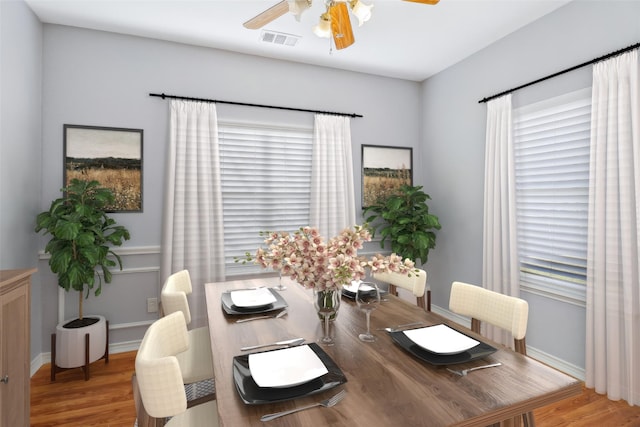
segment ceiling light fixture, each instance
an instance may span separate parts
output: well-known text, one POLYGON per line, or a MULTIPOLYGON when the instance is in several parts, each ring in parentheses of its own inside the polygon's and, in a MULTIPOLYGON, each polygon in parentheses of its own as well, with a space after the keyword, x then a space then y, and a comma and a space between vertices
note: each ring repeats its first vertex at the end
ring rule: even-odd
POLYGON ((313 27, 313 32, 319 37, 328 38, 333 36, 334 43, 337 49, 343 49, 353 44, 355 40, 353 34, 351 23, 348 11, 347 3, 351 9, 351 11, 358 20, 360 26, 371 18, 371 10, 374 5, 367 5, 358 0, 338 1, 330 0, 326 2, 326 12, 321 15, 318 24, 313 27))
POLYGON ((373 7, 373 5, 367 5, 363 3, 359 0, 350 0, 349 3, 351 7, 352 13, 357 17, 359 22, 359 26, 361 26, 371 18, 371 10, 373 7))
POLYGON ((317 36, 323 38, 331 38, 331 18, 329 13, 325 11, 320 17, 320 19, 317 25, 313 27, 313 33, 317 36))
MULTIPOLYGON (((354 39, 348 10, 349 6, 352 13, 358 20, 360 26, 371 18, 371 10, 374 6, 365 4, 360 0, 324 0, 326 11, 320 17, 318 24, 313 27, 313 31, 317 36, 327 38, 333 37, 334 43, 337 49, 343 49, 354 43, 354 39)), ((258 29, 288 13, 293 14, 296 20, 300 21, 300 17, 303 12, 311 7, 312 0, 280 0, 280 1, 242 24, 245 28, 254 30, 258 29)), ((410 2, 432 5, 437 4, 440 0, 403 0, 410 2)))

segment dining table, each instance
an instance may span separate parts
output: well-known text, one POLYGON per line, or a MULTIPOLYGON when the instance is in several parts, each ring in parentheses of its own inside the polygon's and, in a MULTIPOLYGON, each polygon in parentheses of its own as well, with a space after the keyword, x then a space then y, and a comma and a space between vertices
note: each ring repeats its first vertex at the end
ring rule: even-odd
MULTIPOLYGON (((430 427, 457 426, 520 425, 522 414, 581 393, 582 388, 579 380, 532 358, 514 351, 473 332, 467 327, 397 296, 386 294, 370 317, 371 330, 377 339, 373 342, 363 342, 357 336, 366 330, 365 316, 353 299, 343 295, 336 318, 330 322, 330 332, 335 341, 333 345, 322 345, 323 325, 313 304, 313 290, 305 288, 290 279, 276 276, 233 280, 205 284, 206 303, 213 358, 217 407, 220 425, 229 427, 250 426, 426 426, 430 427), (242 347, 270 343, 302 337, 306 344, 318 346, 343 373, 345 381, 330 388, 284 400, 252 402, 246 403, 236 383, 238 376, 236 361, 251 352, 241 351, 242 347), (452 365, 432 364, 410 352, 382 328, 406 324, 422 321, 419 327, 444 324, 482 343, 494 347, 496 351, 484 357, 452 365), (265 318, 243 322, 236 322, 255 315, 224 311, 222 301, 231 291, 266 287, 273 291, 281 280, 287 289, 274 291, 286 302, 286 314, 277 318, 266 313, 265 318), (327 399, 342 390, 346 390, 346 397, 332 408, 316 407, 268 421, 260 421, 262 415, 298 408, 327 399), (453 374, 447 368, 464 369, 500 362, 498 367, 473 371, 464 376, 453 374)), ((279 347, 255 349, 253 353, 273 351, 279 347)))

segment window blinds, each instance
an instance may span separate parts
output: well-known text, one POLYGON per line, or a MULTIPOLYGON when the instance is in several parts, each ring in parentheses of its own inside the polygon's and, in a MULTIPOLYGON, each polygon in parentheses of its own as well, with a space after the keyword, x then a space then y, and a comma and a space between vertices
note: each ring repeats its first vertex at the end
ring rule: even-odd
POLYGON ((219 123, 220 160, 225 238, 225 260, 227 276, 252 273, 260 270, 259 266, 248 266, 234 262, 234 257, 242 257, 247 251, 254 255, 257 248, 263 245, 264 238, 258 234, 262 231, 286 230, 293 231, 309 223, 309 215, 313 128, 294 128, 232 123, 219 123))
POLYGON ((590 117, 590 89, 586 89, 520 108, 514 111, 514 138, 516 181, 516 204, 518 247, 522 282, 541 281, 556 287, 571 286, 584 286, 586 282, 587 223, 588 205, 590 117))

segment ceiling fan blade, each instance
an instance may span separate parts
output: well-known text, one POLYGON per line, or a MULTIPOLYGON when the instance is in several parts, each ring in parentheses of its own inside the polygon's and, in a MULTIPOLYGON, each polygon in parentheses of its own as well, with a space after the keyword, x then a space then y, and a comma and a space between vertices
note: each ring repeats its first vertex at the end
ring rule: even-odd
POLYGON ((424 4, 433 5, 437 4, 440 1, 438 0, 403 0, 406 1, 420 3, 424 4))
POLYGON ((328 8, 331 19, 331 25, 334 42, 336 49, 343 49, 350 46, 355 42, 354 37, 346 3, 342 2, 338 2, 328 8))
POLYGON ((283 0, 251 19, 247 21, 243 24, 244 27, 250 29, 258 29, 271 22, 283 15, 289 12, 289 5, 287 0, 283 0))

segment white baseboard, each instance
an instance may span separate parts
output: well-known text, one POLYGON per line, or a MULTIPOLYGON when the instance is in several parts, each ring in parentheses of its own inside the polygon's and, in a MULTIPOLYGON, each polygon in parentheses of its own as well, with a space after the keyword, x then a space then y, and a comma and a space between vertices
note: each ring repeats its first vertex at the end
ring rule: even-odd
MULTIPOLYGON (((110 344, 109 347, 109 354, 115 354, 132 351, 137 351, 142 340, 135 340, 137 341, 132 341, 110 344)), ((49 352, 38 354, 31 362, 30 375, 33 376, 44 364, 51 363, 51 353, 49 352)))
POLYGON ((530 346, 527 344, 527 355, 530 357, 561 371, 582 381, 585 381, 585 369, 573 364, 530 346))

